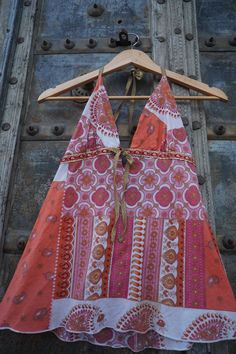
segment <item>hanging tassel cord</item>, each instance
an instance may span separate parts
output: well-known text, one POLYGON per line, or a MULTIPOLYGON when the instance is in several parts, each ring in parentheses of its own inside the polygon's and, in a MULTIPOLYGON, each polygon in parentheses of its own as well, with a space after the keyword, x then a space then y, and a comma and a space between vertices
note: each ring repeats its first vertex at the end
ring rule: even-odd
POLYGON ((123 229, 121 233, 118 237, 119 242, 122 242, 124 240, 127 228, 127 214, 125 198, 125 194, 127 189, 128 179, 130 167, 133 163, 133 159, 131 155, 126 151, 120 147, 116 148, 109 148, 109 150, 115 154, 113 162, 113 174, 114 188, 115 214, 115 218, 114 223, 112 227, 111 234, 111 242, 114 243, 117 230, 117 223, 121 213, 123 229), (119 194, 117 190, 117 167, 120 156, 124 165, 123 186, 123 194, 121 199, 119 198, 119 194))

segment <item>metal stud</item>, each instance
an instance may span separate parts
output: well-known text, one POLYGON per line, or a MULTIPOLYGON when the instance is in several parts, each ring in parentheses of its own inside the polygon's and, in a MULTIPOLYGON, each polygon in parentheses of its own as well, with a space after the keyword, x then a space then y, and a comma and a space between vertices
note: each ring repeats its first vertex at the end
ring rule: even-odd
POLYGON ((221 125, 216 125, 213 129, 216 135, 222 135, 224 134, 226 130, 225 126, 221 125))
POLYGON ((227 249, 234 249, 236 245, 235 240, 232 239, 227 237, 223 237, 222 242, 223 246, 227 249))
POLYGON ((64 126, 60 125, 56 125, 58 126, 54 126, 52 129, 52 133, 57 136, 59 136, 63 134, 64 130, 64 126))
POLYGON ((8 131, 11 127, 10 123, 3 123, 1 127, 3 131, 8 131))
POLYGON ((27 1, 29 0, 25 1, 24 2, 24 6, 30 6, 31 5, 31 1, 27 1))
POLYGON ((165 2, 165 0, 157 0, 157 3, 162 4, 166 3, 165 2))
POLYGON ((182 117, 182 121, 184 126, 188 126, 189 125, 189 121, 187 117, 182 117))
POLYGON ((69 39, 67 38, 64 43, 64 47, 67 49, 72 49, 75 45, 75 43, 69 39))
POLYGON ((89 48, 95 48, 97 44, 97 41, 92 38, 90 38, 87 45, 89 48))
POLYGON ((203 185, 206 181, 205 177, 201 175, 197 175, 199 185, 203 185))
POLYGON ((17 246, 18 250, 23 251, 25 248, 27 241, 27 239, 26 238, 21 236, 21 238, 20 236, 17 242, 17 246))
POLYGON ((236 37, 235 37, 231 40, 229 40, 229 44, 232 46, 236 46, 236 37))
POLYGON ((192 33, 187 33, 185 36, 186 39, 190 41, 191 39, 192 41, 194 37, 192 33))
POLYGON ((202 125, 200 121, 193 121, 192 124, 192 128, 193 130, 197 130, 201 128, 202 125))
POLYGON ((177 34, 181 34, 181 29, 179 28, 175 28, 174 33, 177 34))
POLYGON ((15 77, 11 77, 9 80, 9 82, 11 85, 15 85, 18 81, 19 80, 15 77))
POLYGON ((110 38, 108 45, 109 47, 114 48, 117 46, 116 41, 114 38, 110 38))
POLYGON ((31 126, 28 126, 27 131, 28 134, 32 136, 36 135, 39 131, 39 130, 38 126, 33 125, 29 125, 31 126))
POLYGON ((48 41, 44 40, 43 41, 41 45, 41 48, 45 51, 49 50, 52 46, 52 43, 48 41))
POLYGON ((205 41, 205 45, 208 47, 212 47, 215 46, 216 42, 214 38, 215 37, 210 37, 209 39, 205 41))
POLYGON ((104 7, 102 5, 95 3, 93 5, 89 6, 87 11, 88 15, 94 17, 98 17, 102 15, 104 11, 104 7))

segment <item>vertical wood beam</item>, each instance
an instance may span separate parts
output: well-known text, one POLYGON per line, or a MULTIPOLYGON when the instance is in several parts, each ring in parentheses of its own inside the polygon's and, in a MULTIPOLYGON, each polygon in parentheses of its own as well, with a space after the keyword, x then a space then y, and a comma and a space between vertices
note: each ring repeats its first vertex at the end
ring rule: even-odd
POLYGON ((29 6, 24 6, 22 10, 22 15, 19 30, 19 36, 24 38, 24 42, 16 46, 12 67, 12 71, 11 76, 17 79, 17 83, 8 86, 5 108, 2 119, 0 130, 0 200, 0 264, 2 259, 4 236, 4 226, 7 222, 6 217, 6 208, 12 170, 13 164, 17 150, 17 145, 20 127, 20 120, 23 110, 24 91, 25 91, 28 66, 31 52, 33 32, 35 19, 36 7, 37 0, 32 0, 29 6))
MULTIPOLYGON (((179 0, 171 1, 164 1, 150 0, 151 34, 153 45, 153 58, 155 62, 164 67, 171 70, 188 76, 193 75, 196 79, 201 81, 200 65, 195 0, 187 1, 179 0)), ((197 166, 198 174, 205 178, 205 183, 200 187, 204 202, 208 212, 209 220, 215 232, 214 208, 213 204, 210 167, 208 152, 206 120, 203 102, 186 101, 177 104, 183 117, 187 118, 189 123, 187 130, 193 153, 197 166), (200 129, 193 129, 193 124, 196 126, 197 121, 200 129)), ((195 344, 192 350, 188 354, 203 353, 207 353, 216 354, 220 352, 228 353, 228 342, 220 342, 220 344, 216 343, 211 345, 201 344, 195 344)), ((175 95, 193 95, 198 93, 179 86, 172 83, 172 89, 175 95)))
POLYGON ((2 1, 0 5, 0 45, 1 49, 0 54, 0 100, 1 104, 0 111, 0 122, 1 124, 1 119, 4 108, 5 98, 4 94, 5 92, 5 88, 7 85, 7 81, 10 70, 11 70, 12 58, 11 52, 14 51, 14 45, 16 44, 16 40, 15 36, 18 30, 19 24, 19 19, 21 15, 21 8, 19 0, 12 0, 8 1, 2 1))
MULTIPOLYGON (((184 2, 183 0, 167 1, 160 4, 155 0, 151 0, 151 33, 153 44, 153 58, 155 62, 173 71, 181 73, 185 75, 195 75, 197 80, 201 80, 198 41, 196 15, 195 1, 184 2), (187 34, 189 39, 193 36, 192 40, 185 39, 187 34)), ((214 212, 211 183, 209 158, 208 152, 206 122, 203 103, 187 101, 177 103, 182 115, 187 118, 189 123, 187 130, 189 138, 197 165, 198 174, 206 178, 206 182, 200 186, 204 202, 207 208, 210 222, 213 228, 215 227, 214 218, 214 212), (201 128, 196 130, 191 130, 193 121, 200 123, 201 128)), ((197 94, 196 91, 189 90, 172 83, 172 89, 175 95, 180 95, 197 94)))

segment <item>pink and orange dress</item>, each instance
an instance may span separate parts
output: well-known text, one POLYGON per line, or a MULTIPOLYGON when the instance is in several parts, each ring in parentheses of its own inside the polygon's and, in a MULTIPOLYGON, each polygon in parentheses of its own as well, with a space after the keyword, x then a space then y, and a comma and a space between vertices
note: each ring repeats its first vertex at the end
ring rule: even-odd
POLYGON ((162 75, 161 79, 148 100, 139 118, 138 125, 129 148, 122 148, 107 92, 100 74, 95 88, 84 109, 44 201, 12 280, 0 305, 0 328, 25 333, 36 333, 51 331, 62 341, 85 341, 99 345, 117 348, 126 347, 135 352, 148 348, 176 350, 188 350, 195 343, 207 343, 236 338, 236 302, 217 246, 216 239, 209 225, 207 214, 199 189, 196 167, 183 123, 166 76, 162 75))

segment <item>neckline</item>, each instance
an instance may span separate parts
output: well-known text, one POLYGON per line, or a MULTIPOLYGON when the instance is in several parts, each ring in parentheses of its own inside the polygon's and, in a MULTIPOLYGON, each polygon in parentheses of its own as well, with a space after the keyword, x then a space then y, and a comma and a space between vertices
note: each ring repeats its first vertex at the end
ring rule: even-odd
MULTIPOLYGON (((169 96, 173 101, 177 111, 180 114, 178 110, 177 104, 173 93, 167 77, 165 74, 161 73, 161 77, 159 81, 154 87, 154 88, 149 96, 145 102, 142 110, 141 111, 137 120, 137 128, 140 122, 141 118, 141 117, 150 104, 151 104, 152 98, 154 98, 155 94, 163 84, 165 82, 167 85, 169 96)), ((119 143, 119 147, 121 147, 121 142, 119 133, 111 103, 106 87, 104 84, 102 71, 100 71, 97 80, 94 90, 94 92, 95 92, 101 88, 102 88, 105 94, 106 99, 110 107, 111 113, 114 120, 115 125, 115 129, 118 137, 119 143)), ((137 133, 137 129, 136 129, 127 148, 128 149, 130 149, 132 145, 134 138, 135 137, 137 133)))

